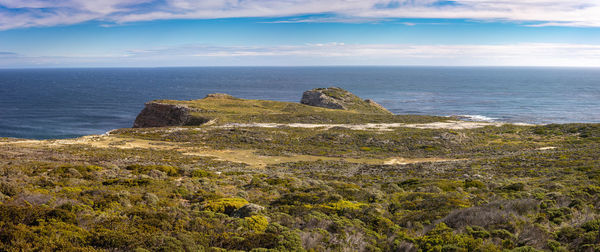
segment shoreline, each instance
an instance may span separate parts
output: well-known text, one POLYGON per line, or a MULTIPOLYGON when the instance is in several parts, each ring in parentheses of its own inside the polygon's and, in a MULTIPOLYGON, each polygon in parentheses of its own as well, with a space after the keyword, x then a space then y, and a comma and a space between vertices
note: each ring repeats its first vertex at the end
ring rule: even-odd
MULTIPOLYGON (((436 129, 450 129, 455 130, 479 128, 489 126, 494 126, 499 127, 504 125, 525 126, 533 127, 538 126, 544 126, 549 124, 512 123, 481 121, 455 120, 451 117, 447 117, 451 120, 443 122, 426 123, 418 124, 394 123, 377 123, 355 124, 325 124, 303 123, 231 123, 209 127, 224 128, 231 128, 238 127, 243 128, 247 127, 268 128, 288 127, 295 128, 321 128, 326 130, 337 127, 345 128, 353 130, 370 130, 391 131, 396 128, 436 129)), ((90 136, 106 136, 116 131, 130 128, 116 128, 100 134, 83 135, 66 138, 21 138, 0 136, 0 142, 6 142, 27 140, 38 141, 64 140, 77 139, 90 136)), ((178 127, 173 126, 169 127, 163 127, 173 129, 178 127)), ((200 126, 184 126, 190 128, 200 126)), ((567 124, 582 124, 580 123, 564 123, 567 124)), ((593 123, 582 123, 585 124, 595 124, 593 123)))
MULTIPOLYGON (((453 120, 455 116, 446 116, 449 120, 445 122, 421 124, 386 123, 347 124, 321 124, 299 123, 284 124, 280 123, 253 123, 247 124, 241 123, 232 123, 213 127, 229 128, 236 127, 243 127, 272 128, 282 127, 303 128, 323 128, 328 129, 336 127, 340 127, 355 130, 378 130, 389 131, 395 128, 399 128, 436 129, 450 129, 454 130, 478 128, 488 126, 494 126, 499 127, 504 125, 525 126, 531 127, 551 125, 587 124, 600 124, 600 123, 573 122, 567 123, 556 123, 540 124, 517 122, 485 121, 465 120, 453 120)), ((36 141, 69 140, 92 136, 104 136, 109 135, 113 132, 123 129, 130 129, 128 128, 115 128, 99 134, 81 135, 72 137, 60 138, 22 138, 7 136, 0 136, 0 143, 7 142, 29 140, 36 141)), ((188 127, 199 127, 197 126, 185 126, 188 127)), ((175 127, 164 127, 167 128, 177 128, 175 127)))

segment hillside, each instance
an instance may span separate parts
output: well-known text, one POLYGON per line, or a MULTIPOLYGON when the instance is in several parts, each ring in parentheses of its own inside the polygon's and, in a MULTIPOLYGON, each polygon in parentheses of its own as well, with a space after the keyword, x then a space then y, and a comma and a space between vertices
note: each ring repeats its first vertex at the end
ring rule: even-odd
POLYGON ((0 251, 36 250, 137 251, 439 251, 600 251, 600 124, 524 125, 457 121, 447 117, 396 115, 362 104, 341 109, 317 107, 298 103, 241 99, 225 95, 210 95, 203 99, 188 101, 159 100, 148 103, 136 121, 136 128, 114 130, 105 135, 55 140, 0 139, 0 251))

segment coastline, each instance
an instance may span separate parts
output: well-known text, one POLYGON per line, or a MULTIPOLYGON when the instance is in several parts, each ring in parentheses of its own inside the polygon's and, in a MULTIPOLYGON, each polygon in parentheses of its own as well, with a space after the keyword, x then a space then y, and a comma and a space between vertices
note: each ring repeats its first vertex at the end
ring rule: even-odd
POLYGON ((117 129, 101 134, 69 139, 35 140, 0 138, 0 237, 10 237, 8 247, 34 244, 29 239, 45 241, 43 248, 129 251, 161 247, 171 251, 199 250, 290 251, 321 250, 323 245, 336 250, 356 250, 356 245, 345 242, 348 237, 362 245, 361 251, 428 250, 432 240, 452 249, 467 242, 475 251, 508 251, 515 248, 545 250, 551 246, 581 250, 595 245, 600 214, 595 207, 598 201, 600 160, 600 124, 566 124, 528 125, 492 122, 459 121, 446 117, 403 115, 392 115, 374 104, 341 92, 329 92, 327 96, 310 105, 297 103, 240 99, 223 95, 211 95, 204 99, 185 101, 165 100, 150 102, 136 120, 136 127, 117 129), (572 232, 589 238, 568 240, 572 232), (345 109, 328 109, 332 102, 345 109))

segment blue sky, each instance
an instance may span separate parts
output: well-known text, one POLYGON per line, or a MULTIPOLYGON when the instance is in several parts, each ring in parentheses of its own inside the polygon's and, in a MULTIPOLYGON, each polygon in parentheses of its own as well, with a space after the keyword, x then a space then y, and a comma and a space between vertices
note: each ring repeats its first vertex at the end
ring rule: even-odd
POLYGON ((59 67, 150 67, 173 66, 246 66, 347 65, 423 65, 446 66, 600 66, 600 2, 585 0, 560 1, 554 0, 465 0, 447 1, 425 0, 231 0, 194 1, 190 0, 109 0, 99 1, 77 0, 0 0, 0 68, 59 67))

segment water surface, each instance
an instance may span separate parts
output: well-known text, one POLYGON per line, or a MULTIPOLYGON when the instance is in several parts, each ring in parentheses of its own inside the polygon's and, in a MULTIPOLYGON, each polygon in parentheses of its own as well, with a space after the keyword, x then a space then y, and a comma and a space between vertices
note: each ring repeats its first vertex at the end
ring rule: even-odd
POLYGON ((248 99, 263 99, 298 102, 303 91, 317 87, 340 86, 364 98, 372 98, 396 114, 449 115, 467 115, 474 119, 510 122, 541 123, 600 122, 600 69, 582 68, 414 67, 199 67, 195 68, 48 69, 0 70, 0 136, 39 139, 77 137, 83 135, 100 134, 112 129, 130 127, 145 102, 156 99, 199 99, 210 93, 221 92, 248 99))

